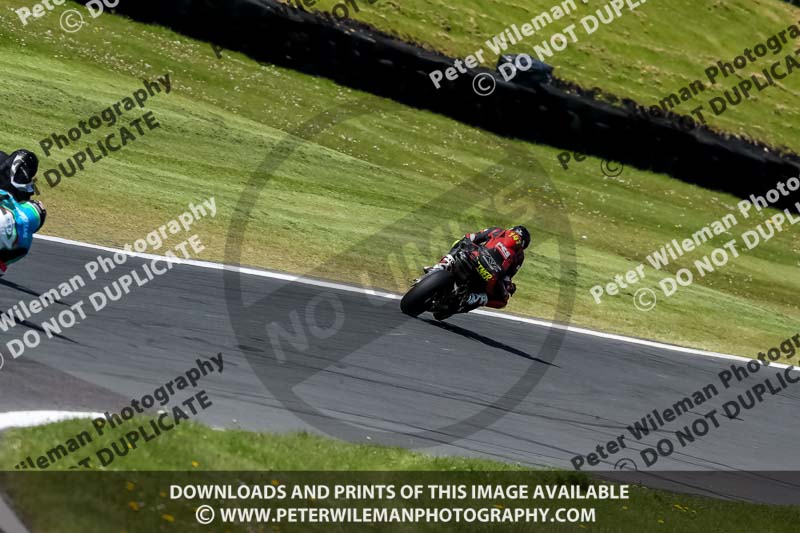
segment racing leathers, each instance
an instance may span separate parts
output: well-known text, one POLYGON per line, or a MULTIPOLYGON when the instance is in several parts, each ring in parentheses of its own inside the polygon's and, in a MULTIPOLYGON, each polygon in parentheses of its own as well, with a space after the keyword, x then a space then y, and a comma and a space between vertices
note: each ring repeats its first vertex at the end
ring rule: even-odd
POLYGON ((5 272, 8 265, 19 260, 27 254, 32 244, 33 236, 42 226, 46 212, 39 201, 29 201, 19 202, 8 192, 0 189, 0 271, 5 272))
POLYGON ((478 245, 488 250, 501 270, 486 283, 485 292, 472 293, 467 296, 458 312, 467 312, 482 306, 486 306, 497 309, 505 307, 517 288, 511 280, 520 269, 524 260, 524 249, 519 235, 515 232, 498 227, 491 227, 476 233, 467 233, 463 239, 456 242, 452 249, 434 268, 448 268, 454 260, 453 255, 456 249, 466 242, 478 245))

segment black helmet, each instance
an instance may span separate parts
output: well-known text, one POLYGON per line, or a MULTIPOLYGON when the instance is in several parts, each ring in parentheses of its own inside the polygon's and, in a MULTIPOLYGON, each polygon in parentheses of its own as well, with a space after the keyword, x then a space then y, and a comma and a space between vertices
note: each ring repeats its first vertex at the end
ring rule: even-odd
POLYGON ((33 179, 38 170, 38 157, 33 153, 26 150, 18 150, 9 155, 9 181, 19 192, 34 193, 33 179))
POLYGON ((531 236, 528 230, 523 226, 519 225, 513 227, 508 230, 519 235, 522 241, 522 248, 525 249, 528 247, 531 241, 531 236))

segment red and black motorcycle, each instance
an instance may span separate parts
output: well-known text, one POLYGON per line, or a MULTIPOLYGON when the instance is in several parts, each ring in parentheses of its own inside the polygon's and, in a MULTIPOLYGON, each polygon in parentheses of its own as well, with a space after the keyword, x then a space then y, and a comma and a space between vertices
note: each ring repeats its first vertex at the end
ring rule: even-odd
POLYGON ((426 311, 447 316, 457 313, 463 306, 470 293, 477 292, 484 292, 488 283, 495 278, 502 275, 501 261, 495 256, 493 251, 463 240, 451 254, 455 260, 446 268, 433 268, 414 281, 410 289, 401 300, 400 306, 403 313, 415 317, 426 311))

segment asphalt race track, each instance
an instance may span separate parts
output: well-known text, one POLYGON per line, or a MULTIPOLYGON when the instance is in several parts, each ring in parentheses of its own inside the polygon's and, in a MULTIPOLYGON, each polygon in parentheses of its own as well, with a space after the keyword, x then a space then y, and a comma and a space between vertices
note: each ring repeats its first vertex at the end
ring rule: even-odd
POLYGON ((265 299, 264 312, 274 317, 291 317, 293 304, 332 290, 347 316, 336 336, 326 337, 325 328, 336 323, 337 317, 319 318, 323 350, 290 341, 279 358, 270 348, 269 317, 252 316, 253 329, 233 331, 221 270, 181 264, 96 313, 86 304, 87 318, 13 360, 5 344, 116 279, 148 260, 130 257, 124 265, 90 283, 83 265, 108 252, 37 239, 30 255, 0 279, 0 310, 31 299, 80 273, 88 286, 2 334, 0 349, 6 358, 0 374, 0 403, 5 411, 39 410, 112 411, 139 398, 195 365, 195 359, 223 353, 224 371, 204 377, 199 384, 214 403, 200 418, 213 427, 235 427, 276 432, 304 429, 357 440, 366 439, 424 449, 427 453, 478 456, 535 466, 573 469, 570 460, 624 434, 628 445, 593 468, 653 485, 725 497, 778 502, 799 501, 800 476, 788 473, 800 471, 795 423, 800 407, 800 385, 771 396, 733 421, 724 416, 719 406, 778 371, 769 368, 725 391, 638 443, 625 428, 655 409, 662 410, 711 383, 720 383, 717 374, 739 361, 700 356, 567 331, 556 355, 540 357, 548 342, 548 327, 480 315, 455 317, 445 326, 427 320, 403 318, 395 299, 365 307, 358 293, 252 275, 241 277, 245 300, 265 299), (677 444, 674 432, 717 407, 719 425, 683 448, 677 444), (647 469, 639 451, 665 437, 673 438, 676 451, 647 469), (615 464, 626 458, 635 462, 640 472, 613 472, 615 464), (462 420, 491 422, 489 426, 460 424, 462 420))

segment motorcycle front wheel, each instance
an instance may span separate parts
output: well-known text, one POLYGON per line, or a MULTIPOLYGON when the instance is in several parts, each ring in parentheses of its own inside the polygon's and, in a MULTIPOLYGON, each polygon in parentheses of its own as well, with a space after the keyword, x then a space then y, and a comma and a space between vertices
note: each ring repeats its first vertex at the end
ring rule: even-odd
POLYGON ((415 317, 428 310, 432 299, 442 290, 449 289, 453 282, 452 274, 445 270, 438 270, 423 278, 406 293, 401 300, 400 306, 403 313, 415 317))

